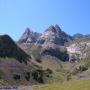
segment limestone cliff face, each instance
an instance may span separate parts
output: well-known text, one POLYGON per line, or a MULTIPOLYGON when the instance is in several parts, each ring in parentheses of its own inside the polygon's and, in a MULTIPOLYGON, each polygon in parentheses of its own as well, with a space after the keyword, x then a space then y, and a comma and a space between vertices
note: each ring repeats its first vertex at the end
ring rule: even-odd
POLYGON ((90 42, 80 42, 82 43, 77 43, 71 44, 68 48, 67 46, 67 50, 69 54, 69 61, 75 61, 80 60, 86 57, 87 53, 87 50, 90 46, 90 42))

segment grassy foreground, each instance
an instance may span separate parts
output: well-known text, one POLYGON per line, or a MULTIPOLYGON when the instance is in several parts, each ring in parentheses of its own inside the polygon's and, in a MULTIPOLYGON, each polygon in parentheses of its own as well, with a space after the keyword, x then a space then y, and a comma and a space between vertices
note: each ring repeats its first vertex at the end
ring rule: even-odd
POLYGON ((38 86, 33 86, 33 90, 90 90, 90 80, 80 80, 82 81, 77 81, 71 82, 60 84, 58 83, 52 84, 42 85, 40 86, 36 85, 38 86))

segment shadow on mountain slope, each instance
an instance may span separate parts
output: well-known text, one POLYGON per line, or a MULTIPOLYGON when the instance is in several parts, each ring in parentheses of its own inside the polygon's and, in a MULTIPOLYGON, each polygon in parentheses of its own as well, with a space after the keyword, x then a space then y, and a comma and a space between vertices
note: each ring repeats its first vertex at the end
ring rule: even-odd
POLYGON ((26 54, 23 50, 19 48, 13 40, 7 35, 1 35, 0 38, 0 57, 5 57, 14 58, 20 62, 21 64, 23 62, 27 64, 27 61, 30 59, 28 58, 32 58, 26 54))

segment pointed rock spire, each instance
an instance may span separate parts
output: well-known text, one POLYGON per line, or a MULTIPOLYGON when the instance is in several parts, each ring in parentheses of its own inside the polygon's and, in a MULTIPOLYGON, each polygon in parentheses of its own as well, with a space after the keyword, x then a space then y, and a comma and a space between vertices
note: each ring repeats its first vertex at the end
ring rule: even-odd
POLYGON ((21 44, 28 44, 35 43, 40 35, 41 34, 31 31, 31 29, 30 28, 26 28, 25 32, 23 34, 19 40, 18 43, 21 44))
POLYGON ((55 27, 56 30, 60 32, 62 31, 59 25, 56 24, 55 27))
POLYGON ((26 28, 25 33, 24 31, 23 35, 28 35, 33 32, 31 30, 30 28, 26 28))

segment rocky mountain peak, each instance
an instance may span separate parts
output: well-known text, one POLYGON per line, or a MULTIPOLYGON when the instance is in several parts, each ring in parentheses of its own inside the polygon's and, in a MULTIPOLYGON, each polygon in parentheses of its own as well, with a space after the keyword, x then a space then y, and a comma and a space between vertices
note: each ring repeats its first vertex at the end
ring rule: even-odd
POLYGON ((53 44, 59 45, 63 45, 67 42, 73 39, 72 38, 72 37, 60 29, 62 28, 58 27, 60 26, 56 24, 55 26, 53 25, 49 26, 42 34, 35 32, 31 31, 30 28, 27 28, 24 33, 21 37, 18 42, 20 44, 32 44, 30 43, 45 45, 43 46, 53 44))
POLYGON ((59 33, 61 32, 61 27, 60 29, 59 25, 56 24, 55 26, 52 25, 47 29, 44 31, 46 32, 59 33))
POLYGON ((46 28, 45 32, 52 32, 56 33, 56 30, 54 26, 52 25, 47 29, 46 28))
POLYGON ((31 31, 31 29, 30 28, 26 28, 25 32, 23 34, 19 40, 18 43, 21 44, 28 44, 35 43, 40 35, 40 33, 38 33, 31 31))
POLYGON ((30 35, 32 32, 30 28, 26 28, 25 33, 24 31, 23 35, 30 35))
POLYGON ((67 41, 72 40, 72 37, 67 34, 68 33, 63 32, 59 26, 57 25, 53 26, 52 24, 48 29, 45 30, 45 33, 44 31, 38 41, 39 44, 49 45, 50 44, 63 45, 66 43, 64 42, 69 42, 67 41))
POLYGON ((56 24, 55 27, 56 30, 60 32, 61 30, 60 26, 56 24))

